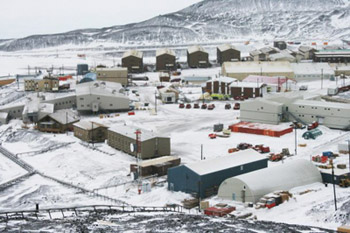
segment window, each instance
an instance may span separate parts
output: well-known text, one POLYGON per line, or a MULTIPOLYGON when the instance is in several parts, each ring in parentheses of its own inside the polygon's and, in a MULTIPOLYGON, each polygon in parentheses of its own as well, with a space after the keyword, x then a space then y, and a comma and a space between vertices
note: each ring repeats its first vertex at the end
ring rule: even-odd
POLYGON ((80 100, 84 100, 84 98, 80 98, 80 100))
POLYGON ((84 105, 81 105, 81 107, 84 107, 84 105))
POLYGON ((244 170, 244 166, 242 164, 240 167, 241 172, 242 171, 244 170))
POLYGON ((110 104, 111 108, 113 105, 114 104, 110 104))

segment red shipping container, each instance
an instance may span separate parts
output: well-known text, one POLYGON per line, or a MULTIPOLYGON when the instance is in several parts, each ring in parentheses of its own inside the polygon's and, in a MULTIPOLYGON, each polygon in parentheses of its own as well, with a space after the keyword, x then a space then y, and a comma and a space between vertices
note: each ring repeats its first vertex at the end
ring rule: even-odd
POLYGON ((204 210, 204 214, 208 215, 209 216, 217 216, 221 217, 225 216, 230 213, 234 211, 237 208, 233 207, 223 208, 210 207, 204 210))

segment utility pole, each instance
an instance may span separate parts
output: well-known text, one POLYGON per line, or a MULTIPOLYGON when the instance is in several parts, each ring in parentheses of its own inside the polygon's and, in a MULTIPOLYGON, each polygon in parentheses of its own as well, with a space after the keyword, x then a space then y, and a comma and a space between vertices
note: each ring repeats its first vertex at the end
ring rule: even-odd
POLYGON ((350 140, 347 140, 348 144, 348 148, 349 158, 349 171, 350 169, 350 140))
POLYGON ((321 89, 323 89, 323 67, 321 70, 321 89))
POLYGON ((67 136, 68 134, 68 112, 66 112, 66 128, 67 126, 66 130, 67 136))
POLYGON ((140 196, 141 192, 141 178, 140 180, 141 175, 141 171, 139 163, 139 160, 141 156, 141 132, 138 128, 135 133, 136 135, 136 159, 137 163, 138 185, 138 193, 140 196))
POLYGON ((203 144, 201 144, 201 160, 203 160, 203 144))
POLYGON ((94 139, 93 135, 94 131, 93 121, 91 121, 91 128, 92 126, 91 131, 91 137, 92 147, 94 147, 94 139))
POLYGON ((294 124, 295 136, 295 155, 297 155, 297 123, 294 124))
POLYGON ((336 195, 335 184, 334 175, 334 171, 333 160, 330 160, 330 162, 332 169, 332 179, 333 187, 334 197, 335 211, 337 211, 337 206, 336 195))
POLYGON ((157 91, 155 91, 155 112, 157 115, 157 91))

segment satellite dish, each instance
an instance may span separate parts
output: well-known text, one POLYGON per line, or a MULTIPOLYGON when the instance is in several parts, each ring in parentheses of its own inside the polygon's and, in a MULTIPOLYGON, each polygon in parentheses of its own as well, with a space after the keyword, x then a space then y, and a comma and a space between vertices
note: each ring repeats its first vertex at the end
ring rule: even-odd
POLYGON ((135 152, 135 145, 132 143, 130 143, 130 150, 131 152, 135 152))

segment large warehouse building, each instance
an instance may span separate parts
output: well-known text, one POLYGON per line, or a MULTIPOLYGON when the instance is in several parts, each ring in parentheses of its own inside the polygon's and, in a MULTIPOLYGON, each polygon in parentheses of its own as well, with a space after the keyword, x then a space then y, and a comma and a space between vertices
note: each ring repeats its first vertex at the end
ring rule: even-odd
MULTIPOLYGON (((140 159, 147 159, 171 155, 171 149, 170 138, 158 135, 150 131, 140 129, 141 133, 140 136, 141 148, 141 152, 140 159)), ((120 125, 108 129, 108 145, 114 148, 122 151, 136 157, 137 153, 136 144, 136 136, 135 132, 139 129, 131 126, 120 125)))
POLYGON ((209 197, 207 196, 215 195, 220 184, 227 178, 247 173, 267 167, 267 158, 254 150, 250 149, 237 152, 232 155, 224 157, 219 157, 214 159, 201 161, 191 164, 187 164, 174 168, 168 169, 168 190, 179 191, 189 193, 195 193, 202 198, 209 197))
POLYGON ((317 121, 321 124, 331 128, 342 129, 350 129, 350 104, 329 102, 312 99, 306 99, 302 96, 281 96, 262 100, 260 99, 252 100, 241 103, 240 116, 241 121, 263 123, 278 124, 283 121, 298 121, 307 124, 317 121))
POLYGON ((143 71, 143 53, 139 51, 135 50, 131 50, 124 53, 122 59, 122 67, 126 67, 130 73, 142 73, 143 71))
POLYGON ((109 82, 101 81, 96 81, 94 82, 89 82, 77 85, 76 87, 77 109, 79 111, 105 112, 116 111, 129 111, 129 98, 124 95, 124 90, 120 83, 109 82))
POLYGON ((177 69, 176 64, 176 56, 174 51, 169 49, 160 49, 156 51, 156 70, 159 71, 172 71, 177 69))
POLYGON ((299 159, 277 166, 263 169, 253 172, 230 178, 224 181, 219 187, 218 196, 224 199, 245 202, 251 202, 255 203, 262 197, 267 194, 277 191, 288 191, 295 187, 316 183, 322 181, 321 173, 312 163, 306 160, 299 159))
POLYGON ((128 84, 128 70, 127 68, 115 67, 113 68, 97 68, 96 71, 97 76, 97 80, 102 81, 114 82, 122 84, 123 86, 127 86, 128 84))
POLYGON ((205 68, 209 67, 209 54, 200 46, 193 46, 187 49, 187 58, 188 66, 192 68, 205 68))
POLYGON ((241 60, 241 52, 238 50, 233 46, 229 44, 225 44, 217 47, 217 62, 221 65, 225 62, 230 62, 234 60, 239 61, 241 60))
POLYGON ((324 80, 328 80, 332 78, 334 78, 335 74, 334 70, 332 69, 328 63, 312 63, 308 62, 306 63, 292 63, 291 66, 294 72, 296 81, 308 81, 319 80, 323 78, 324 80))
POLYGON ((250 75, 271 76, 283 76, 293 80, 294 77, 294 73, 289 62, 225 62, 222 67, 222 72, 223 76, 235 78, 241 81, 250 75))

